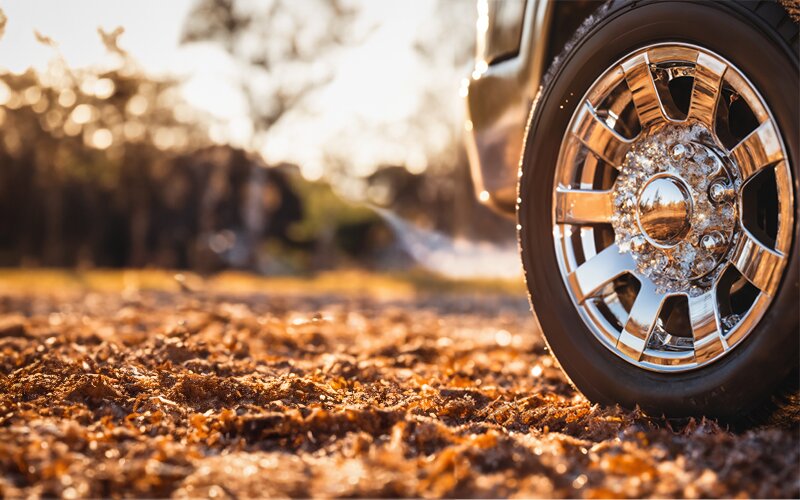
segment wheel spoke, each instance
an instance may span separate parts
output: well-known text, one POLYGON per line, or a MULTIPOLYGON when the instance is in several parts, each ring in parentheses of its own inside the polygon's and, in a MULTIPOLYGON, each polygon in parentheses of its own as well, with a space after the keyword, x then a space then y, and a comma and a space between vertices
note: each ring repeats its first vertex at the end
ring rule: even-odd
POLYGON ((631 271, 635 268, 635 263, 629 252, 621 253, 617 244, 613 244, 608 247, 581 265, 569 275, 569 281, 579 302, 582 303, 606 284, 626 272, 631 271))
POLYGON ((573 129, 573 134, 592 152, 616 168, 620 166, 631 144, 630 140, 615 132, 602 118, 598 116, 595 110, 589 102, 585 102, 580 110, 573 129))
POLYGON ((642 279, 640 289, 633 304, 627 321, 623 330, 620 335, 617 345, 619 349, 638 361, 645 349, 650 336, 656 323, 666 295, 657 292, 654 284, 648 279, 642 279))
POLYGON ((768 248, 747 231, 743 230, 743 240, 730 260, 743 276, 755 286, 768 295, 772 297, 780 277, 780 268, 784 258, 782 254, 768 248))
POLYGON ((728 346, 725 340, 721 335, 721 325, 719 311, 715 288, 701 295, 688 298, 689 312, 694 340, 695 359, 697 363, 702 363, 717 356, 721 352, 727 350, 728 346))
POLYGON ((789 253, 791 244, 791 232, 792 228, 791 223, 793 219, 792 186, 791 178, 785 160, 782 160, 774 165, 775 179, 778 195, 779 210, 778 215, 778 220, 780 224, 776 239, 775 250, 780 253, 786 255, 789 253))
POLYGON ((649 59, 646 52, 623 63, 622 68, 629 88, 631 92, 635 108, 639 118, 640 124, 643 130, 659 123, 670 121, 665 112, 651 73, 649 59))
POLYGON ((728 67, 722 61, 703 53, 698 52, 690 107, 686 118, 696 120, 704 124, 709 130, 713 130, 723 74, 728 67))
POLYGON ((783 158, 779 137, 771 121, 765 121, 731 150, 731 154, 739 168, 743 179, 747 179, 763 168, 776 162, 783 158))
POLYGON ((612 191, 559 189, 556 192, 556 219, 558 223, 575 224, 609 223, 613 212, 612 191))

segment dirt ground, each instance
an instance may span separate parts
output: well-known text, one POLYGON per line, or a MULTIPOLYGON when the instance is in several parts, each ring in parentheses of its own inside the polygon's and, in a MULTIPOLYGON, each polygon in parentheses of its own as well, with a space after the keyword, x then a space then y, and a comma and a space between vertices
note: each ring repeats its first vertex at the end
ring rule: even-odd
POLYGON ((202 290, 182 282, 179 287, 148 291, 129 286, 116 291, 108 289, 0 287, 0 495, 7 498, 32 495, 74 497, 136 496, 141 497, 407 496, 424 497, 800 497, 800 433, 797 419, 733 433, 708 420, 673 423, 635 411, 593 406, 570 387, 547 352, 522 294, 495 289, 475 291, 466 286, 381 293, 380 287, 344 292, 284 288, 279 282, 244 291, 202 290))

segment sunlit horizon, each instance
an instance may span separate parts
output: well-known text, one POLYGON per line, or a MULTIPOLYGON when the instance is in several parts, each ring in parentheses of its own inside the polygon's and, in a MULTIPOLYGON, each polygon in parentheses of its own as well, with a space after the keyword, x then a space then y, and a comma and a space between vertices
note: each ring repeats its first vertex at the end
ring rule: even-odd
MULTIPOLYGON (((212 139, 260 153, 268 164, 286 162, 298 164, 307 178, 320 178, 332 156, 346 161, 349 174, 357 176, 367 175, 382 165, 402 165, 416 173, 427 168, 430 157, 453 140, 454 129, 435 123, 423 131, 412 132, 409 126, 421 109, 423 92, 434 92, 444 113, 452 117, 452 127, 457 127, 462 109, 456 90, 464 70, 453 66, 431 67, 416 54, 414 46, 433 16, 433 3, 424 1, 404 2, 353 2, 360 10, 355 28, 362 32, 360 43, 348 45, 319 64, 333 68, 333 79, 310 95, 266 133, 255 132, 244 101, 234 82, 240 69, 228 54, 212 43, 181 44, 181 34, 194 1, 190 0, 125 2, 116 0, 82 0, 68 3, 51 0, 0 3, 8 19, 5 34, 0 43, 0 67, 19 74, 30 68, 43 73, 53 59, 61 55, 71 68, 96 67, 113 64, 97 33, 98 27, 108 32, 123 26, 120 44, 151 76, 177 76, 182 79, 181 94, 188 103, 213 117, 212 139), (36 32, 55 41, 57 50, 37 41, 36 32)), ((442 46, 442 51, 454 51, 464 38, 454 37, 442 46)))

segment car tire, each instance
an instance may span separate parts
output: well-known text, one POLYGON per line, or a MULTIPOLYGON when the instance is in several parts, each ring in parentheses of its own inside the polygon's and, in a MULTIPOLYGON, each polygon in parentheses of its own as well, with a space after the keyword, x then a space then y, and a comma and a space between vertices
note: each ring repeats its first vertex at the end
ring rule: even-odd
MULTIPOLYGON (((789 380, 789 387, 796 387, 800 344, 798 308, 800 301, 800 260, 797 245, 800 229, 798 205, 800 114, 800 72, 798 68, 797 27, 777 3, 754 2, 656 1, 614 2, 606 5, 584 25, 550 69, 532 109, 527 128, 518 189, 518 234, 525 275, 531 302, 550 349, 572 383, 592 402, 642 408, 650 414, 678 417, 705 415, 730 421, 740 420, 766 405, 789 380), (785 229, 789 245, 769 302, 744 338, 718 358, 683 370, 662 369, 629 360, 602 342, 579 309, 554 238, 556 173, 564 148, 565 138, 590 89, 617 61, 646 47, 672 43, 706 49, 739 70, 766 103, 784 145, 784 159, 791 177, 788 190, 794 201, 782 199, 779 203, 794 221, 785 229)), ((726 336, 720 325, 720 337, 726 336)))

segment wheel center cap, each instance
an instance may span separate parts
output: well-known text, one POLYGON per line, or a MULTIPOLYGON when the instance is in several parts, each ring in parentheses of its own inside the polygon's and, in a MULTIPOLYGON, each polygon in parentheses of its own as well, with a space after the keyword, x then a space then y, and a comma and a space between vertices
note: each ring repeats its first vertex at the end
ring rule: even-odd
POLYGON ((679 178, 669 175, 651 177, 639 194, 637 206, 637 212, 639 224, 642 231, 651 241, 659 245, 673 245, 689 231, 692 212, 692 199, 688 187, 679 178))
POLYGON ((694 124, 667 126, 653 131, 634 142, 621 165, 613 187, 613 214, 611 220, 616 242, 622 252, 630 252, 640 273, 651 280, 660 292, 679 292, 700 293, 711 287, 725 267, 718 265, 738 240, 736 199, 725 195, 725 188, 736 190, 741 184, 730 164, 731 160, 714 145, 712 135, 702 124, 694 124))

